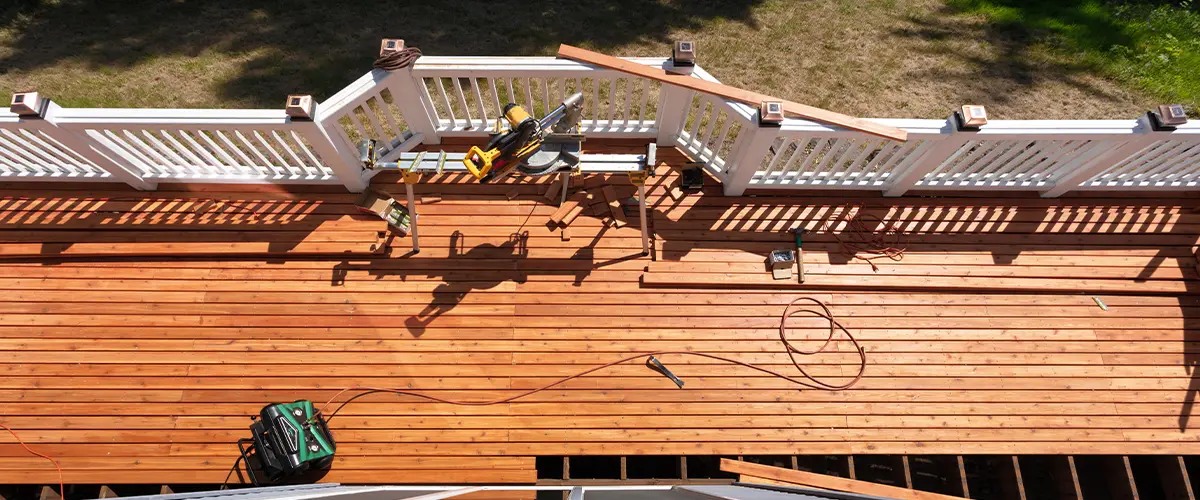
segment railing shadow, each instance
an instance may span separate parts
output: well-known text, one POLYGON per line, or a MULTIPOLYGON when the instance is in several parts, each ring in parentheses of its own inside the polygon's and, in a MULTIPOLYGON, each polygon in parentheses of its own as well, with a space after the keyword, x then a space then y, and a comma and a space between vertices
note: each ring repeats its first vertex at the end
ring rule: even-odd
MULTIPOLYGON (((990 265, 1002 267, 1023 266, 1022 255, 1065 256, 1074 259, 1130 257, 1110 268, 1108 278, 1134 283, 1165 279, 1182 283, 1183 291, 1168 294, 1177 296, 1182 318, 1180 352, 1188 385, 1178 412, 1178 431, 1187 432, 1200 388, 1200 319, 1194 313, 1200 292, 1200 276, 1197 272, 1198 221, 1194 221, 1200 202, 1159 202, 1149 197, 1105 197, 1101 194, 1046 200, 1037 197, 1006 194, 1001 197, 940 195, 936 197, 881 198, 877 193, 849 194, 834 191, 802 194, 758 193, 758 197, 724 198, 714 189, 709 203, 703 196, 691 201, 663 198, 656 200, 654 230, 661 247, 660 260, 680 260, 699 250, 739 251, 764 257, 774 248, 794 248, 790 228, 806 227, 804 251, 828 254, 830 265, 853 264, 852 258, 832 236, 847 237, 844 224, 854 217, 871 216, 896 225, 904 234, 908 255, 923 254, 938 256, 951 252, 989 255, 990 265)), ((1046 271, 1044 277, 1069 276, 1092 279, 1085 268, 1072 270, 1042 261, 1036 264, 1046 271)), ((1136 317, 1112 326, 1111 330, 1138 329, 1136 317)), ((1161 393, 1149 401, 1177 402, 1178 391, 1167 397, 1161 393)), ((1166 388, 1146 387, 1147 395, 1166 388)), ((1128 364, 1155 364, 1147 361, 1122 361, 1128 364)), ((1134 290, 1106 294, 1142 294, 1134 290)), ((1138 402, 1137 395, 1122 401, 1138 402)), ((699 255, 692 260, 705 260, 699 255)))
POLYGON ((258 243, 261 250, 248 253, 285 254, 306 241, 337 242, 339 235, 352 235, 356 238, 374 237, 383 226, 377 218, 358 212, 351 204, 326 202, 320 195, 299 199, 274 199, 252 195, 215 197, 177 197, 152 193, 133 193, 119 196, 75 196, 56 194, 0 197, 0 246, 10 246, 4 257, 49 258, 84 257, 123 253, 117 246, 162 244, 164 249, 174 248, 181 253, 189 252, 184 244, 241 243, 258 243), (72 247, 82 243, 106 244, 113 247, 89 252, 71 252, 72 247), (363 222, 374 221, 379 227, 374 230, 364 229, 363 222), (313 237, 318 231, 329 231, 332 237, 313 237))

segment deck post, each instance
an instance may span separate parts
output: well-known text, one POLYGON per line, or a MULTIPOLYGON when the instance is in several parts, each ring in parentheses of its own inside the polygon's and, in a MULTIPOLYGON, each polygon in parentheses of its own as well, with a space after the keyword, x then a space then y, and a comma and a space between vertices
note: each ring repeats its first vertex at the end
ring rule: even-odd
POLYGON ((753 120, 743 127, 729 157, 725 163, 726 177, 724 181, 724 196, 739 196, 743 194, 767 153, 779 134, 779 127, 763 126, 753 120))
POLYGON ((336 121, 321 119, 322 115, 320 105, 314 103, 312 113, 310 118, 295 116, 289 117, 290 122, 294 124, 298 133, 302 135, 312 147, 320 159, 330 168, 345 187, 351 192, 358 193, 363 192, 369 184, 369 173, 364 171, 364 167, 359 159, 357 150, 351 150, 351 145, 332 140, 335 135, 330 134, 326 127, 337 126, 336 121))
POLYGON ((441 140, 438 134, 438 124, 435 113, 425 99, 422 79, 412 74, 412 66, 394 71, 386 80, 387 86, 391 93, 395 104, 404 120, 412 132, 423 135, 422 144, 440 144, 441 140))
POLYGON ((656 143, 666 145, 674 145, 685 124, 686 116, 691 104, 692 92, 684 88, 664 83, 661 87, 661 96, 657 110, 656 121, 657 134, 656 143))
POLYGON ((1053 186, 1041 192, 1041 198, 1054 198, 1074 189, 1084 182, 1127 159, 1153 144, 1159 139, 1159 134, 1155 133, 1147 115, 1144 115, 1137 120, 1137 124, 1133 130, 1133 136, 1123 144, 1110 149, 1102 154, 1056 179, 1053 186))
POLYGON ((974 132, 959 129, 956 118, 952 115, 947 120, 941 131, 947 136, 937 141, 922 154, 914 152, 913 154, 919 154, 918 158, 910 162, 908 167, 899 174, 889 183, 883 194, 888 197, 899 197, 915 186, 921 179, 951 158, 964 145, 974 136, 974 132))
POLYGON ((82 133, 78 134, 71 130, 57 126, 56 118, 63 108, 48 100, 45 112, 40 118, 35 116, 23 116, 22 120, 29 119, 41 121, 54 129, 52 136, 65 146, 110 174, 113 178, 119 180, 140 191, 148 191, 157 189, 157 183, 143 178, 142 175, 113 158, 122 158, 119 154, 111 153, 112 157, 103 152, 109 150, 102 144, 91 139, 82 133))

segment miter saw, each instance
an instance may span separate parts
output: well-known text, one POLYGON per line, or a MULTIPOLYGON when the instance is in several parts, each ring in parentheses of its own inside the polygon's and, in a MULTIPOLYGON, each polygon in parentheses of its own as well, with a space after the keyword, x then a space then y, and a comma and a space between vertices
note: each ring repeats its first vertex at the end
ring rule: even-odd
POLYGON ((503 129, 503 123, 497 119, 495 132, 484 147, 473 146, 462 160, 468 171, 482 183, 506 176, 516 170, 527 176, 539 176, 576 168, 579 164, 583 138, 578 129, 582 114, 583 93, 575 93, 564 100, 562 104, 539 120, 535 120, 525 109, 514 103, 507 104, 503 110, 503 120, 508 123, 507 131, 503 129))

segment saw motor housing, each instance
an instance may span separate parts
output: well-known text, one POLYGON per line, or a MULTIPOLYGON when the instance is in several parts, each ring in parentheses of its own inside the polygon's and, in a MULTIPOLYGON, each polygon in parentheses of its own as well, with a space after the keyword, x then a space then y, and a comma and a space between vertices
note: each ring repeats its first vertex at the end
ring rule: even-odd
POLYGON ((300 400, 292 403, 277 403, 264 406, 250 427, 252 437, 239 440, 238 444, 248 476, 256 487, 262 484, 250 459, 255 457, 265 478, 265 484, 270 484, 311 471, 326 469, 332 464, 336 448, 336 444, 325 420, 309 400, 300 400))

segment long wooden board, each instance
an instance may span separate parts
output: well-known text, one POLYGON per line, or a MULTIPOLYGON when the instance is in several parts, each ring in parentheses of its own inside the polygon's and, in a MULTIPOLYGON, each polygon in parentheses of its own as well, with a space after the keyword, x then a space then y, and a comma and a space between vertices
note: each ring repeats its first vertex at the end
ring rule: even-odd
POLYGON ((785 113, 807 119, 863 132, 890 140, 907 141, 907 132, 901 129, 802 104, 789 101, 754 92, 683 75, 670 74, 664 70, 651 68, 647 66, 580 48, 562 44, 558 50, 557 56, 607 68, 717 96, 757 106, 764 101, 782 101, 785 113))
POLYGON ((726 459, 721 459, 720 466, 721 470, 742 475, 745 481, 754 482, 754 478, 763 478, 783 484, 793 484, 866 495, 874 495, 904 500, 956 500, 960 498, 940 494, 832 476, 726 459))

